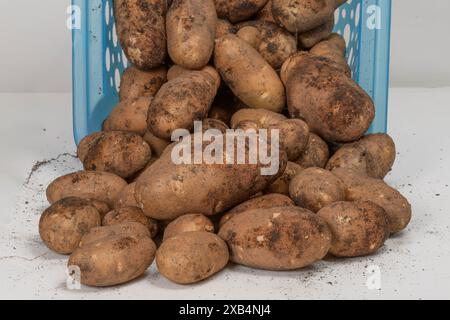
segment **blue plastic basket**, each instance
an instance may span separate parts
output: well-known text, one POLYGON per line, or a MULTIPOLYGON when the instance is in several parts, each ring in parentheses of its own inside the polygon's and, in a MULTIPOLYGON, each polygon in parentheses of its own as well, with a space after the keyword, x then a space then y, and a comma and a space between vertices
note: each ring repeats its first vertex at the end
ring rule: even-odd
MULTIPOLYGON (((84 136, 101 129, 101 124, 118 101, 118 89, 120 85, 120 77, 128 62, 118 42, 113 15, 113 0, 73 0, 74 25, 78 27, 73 29, 73 108, 74 136, 77 144, 84 136)), ((376 118, 369 132, 386 132, 387 122, 387 106, 389 75, 391 0, 349 0, 336 14, 336 22, 335 31, 343 35, 347 42, 347 50, 348 60, 353 72, 354 79, 373 97, 376 107, 376 118)))

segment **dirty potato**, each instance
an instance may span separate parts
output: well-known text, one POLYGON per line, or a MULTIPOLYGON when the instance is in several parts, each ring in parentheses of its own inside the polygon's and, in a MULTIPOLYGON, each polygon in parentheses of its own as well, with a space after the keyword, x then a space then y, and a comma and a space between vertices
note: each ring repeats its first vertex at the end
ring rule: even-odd
POLYGON ((137 207, 124 207, 116 209, 106 214, 102 221, 102 226, 108 226, 125 223, 126 222, 135 222, 143 224, 148 229, 150 233, 150 237, 153 238, 157 235, 158 231, 158 222, 144 215, 141 209, 137 207))
POLYGON ((166 82, 167 72, 166 67, 160 67, 146 71, 142 71, 133 66, 131 66, 125 70, 121 77, 119 97, 121 101, 126 100, 133 100, 144 97, 153 97, 158 91, 162 85, 166 82))
POLYGON ((203 231, 210 232, 214 233, 214 226, 210 219, 205 216, 201 214, 188 214, 180 217, 176 219, 168 224, 164 231, 163 242, 169 238, 177 235, 184 232, 203 231))
POLYGON ((331 34, 334 28, 335 24, 334 16, 329 19, 326 23, 308 31, 302 33, 298 35, 299 45, 305 49, 309 49, 313 47, 318 43, 323 40, 328 38, 331 34))
POLYGON ((83 236, 79 244, 79 247, 83 247, 90 244, 94 243, 101 239, 113 236, 122 235, 127 235, 131 234, 139 238, 146 237, 150 237, 150 233, 148 229, 143 224, 136 222, 125 222, 125 223, 108 226, 101 226, 90 229, 89 233, 83 236))
POLYGON ((264 192, 269 193, 276 193, 285 195, 289 197, 289 187, 290 183, 294 177, 304 170, 305 168, 293 162, 289 161, 285 170, 282 176, 280 177, 267 188, 264 192))
POLYGON ((326 58, 332 61, 333 66, 334 66, 349 77, 351 77, 352 74, 350 66, 348 64, 346 56, 346 43, 343 37, 338 34, 333 34, 324 40, 316 44, 310 49, 310 53, 319 56, 326 58))
POLYGON ((251 17, 255 14, 265 6, 268 0, 214 0, 218 16, 223 19, 227 19, 233 23, 241 21, 246 20, 251 17))
POLYGON ((150 105, 153 99, 152 97, 142 97, 134 100, 123 100, 113 109, 108 117, 103 124, 103 131, 119 131, 135 133, 142 136, 147 132, 147 116, 150 105))
POLYGON ((237 31, 236 27, 227 20, 223 19, 218 19, 216 29, 216 39, 220 38, 228 34, 235 34, 237 31))
POLYGON ((326 142, 322 140, 319 136, 313 133, 310 133, 308 142, 306 147, 299 158, 294 162, 305 168, 316 167, 320 168, 324 168, 328 161, 330 154, 329 148, 326 142))

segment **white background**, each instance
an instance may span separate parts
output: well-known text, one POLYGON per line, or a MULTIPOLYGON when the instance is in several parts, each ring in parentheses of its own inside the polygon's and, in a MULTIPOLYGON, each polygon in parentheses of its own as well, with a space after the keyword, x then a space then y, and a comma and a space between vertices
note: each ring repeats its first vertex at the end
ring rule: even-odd
MULTIPOLYGON (((71 0, 0 0, 0 92, 71 92, 71 32, 66 29, 67 8, 71 0)), ((392 62, 391 85, 405 87, 435 87, 450 86, 450 43, 449 39, 450 21, 448 17, 450 6, 450 0, 393 0, 392 62)))

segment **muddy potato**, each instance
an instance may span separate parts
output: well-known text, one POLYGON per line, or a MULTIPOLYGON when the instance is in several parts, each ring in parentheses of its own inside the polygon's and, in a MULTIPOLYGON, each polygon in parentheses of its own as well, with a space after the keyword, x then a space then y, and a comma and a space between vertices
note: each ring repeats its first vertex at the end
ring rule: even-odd
POLYGON ((299 34, 298 38, 300 46, 305 49, 309 49, 315 46, 316 44, 330 36, 334 28, 335 24, 335 20, 333 15, 333 17, 329 19, 326 23, 311 30, 299 34))
POLYGON ((103 133, 101 132, 96 132, 87 136, 82 139, 77 147, 77 156, 82 163, 85 159, 87 154, 92 145, 94 145, 100 137, 101 137, 103 133))
POLYGON ((256 14, 255 18, 258 20, 271 22, 276 23, 276 22, 272 14, 272 0, 269 0, 265 6, 256 14))
POLYGON ((361 138, 369 128, 375 116, 375 107, 371 98, 357 83, 333 66, 328 59, 302 52, 288 59, 283 66, 283 77, 286 81, 288 106, 291 117, 305 120, 312 132, 316 133, 326 140, 333 142, 350 142, 361 138))
POLYGON ((334 66, 344 73, 349 77, 351 77, 351 70, 348 64, 346 56, 346 44, 344 38, 338 34, 334 33, 324 40, 316 44, 310 49, 310 53, 319 56, 326 58, 332 61, 334 66))
POLYGON ((299 158, 294 162, 305 168, 316 167, 320 168, 324 168, 326 165, 330 156, 329 148, 326 142, 322 140, 319 136, 313 133, 310 133, 308 142, 306 147, 299 158))
POLYGON ((212 55, 214 47, 214 41, 216 37, 217 15, 213 0, 174 0, 168 11, 166 18, 167 45, 169 54, 173 62, 187 69, 198 70, 207 65, 212 55))
POLYGON ((210 219, 205 216, 201 214, 188 214, 180 217, 176 219, 168 224, 164 231, 163 241, 167 240, 167 239, 177 235, 181 233, 187 232, 200 231, 210 232, 214 233, 214 226, 210 219))
POLYGON ((123 100, 114 108, 103 124, 103 131, 119 131, 135 133, 142 136, 147 132, 147 116, 150 105, 153 99, 152 97, 142 97, 134 100, 123 100))
POLYGON ((134 133, 118 131, 113 131, 109 132, 103 132, 90 146, 84 159, 83 163, 85 170, 113 173, 121 177, 126 178, 130 177, 137 172, 145 167, 151 158, 151 150, 148 144, 138 135, 134 133))
POLYGON ((166 67, 160 67, 147 71, 142 71, 132 66, 127 68, 122 75, 121 79, 119 96, 121 101, 126 100, 134 100, 143 97, 153 97, 167 80, 167 71, 166 67))
POLYGON ((91 228, 99 226, 101 221, 99 212, 92 206, 91 201, 85 199, 70 197, 58 201, 44 211, 40 218, 39 225, 39 232, 42 240, 50 249, 60 254, 70 254, 77 248, 82 237, 89 232, 91 228))
POLYGON ((265 6, 268 0, 214 0, 218 16, 223 19, 227 19, 233 23, 241 21, 246 20, 251 17, 255 14, 265 6))
POLYGON ((290 183, 294 177, 305 169, 301 166, 297 164, 292 162, 288 162, 287 165, 286 169, 281 177, 280 177, 268 187, 265 191, 267 193, 275 193, 282 194, 288 196, 289 196, 289 187, 290 183))
POLYGON ((162 139, 156 136, 152 133, 149 131, 147 129, 143 137, 144 141, 151 147, 152 152, 156 157, 160 157, 164 150, 169 146, 171 142, 168 140, 162 139))
POLYGON ((390 233, 393 234, 397 233, 405 229, 411 220, 411 206, 406 198, 398 191, 388 185, 382 180, 369 177, 348 169, 338 168, 333 170, 333 173, 340 178, 344 185, 346 194, 346 201, 371 201, 384 209, 388 217, 390 233))
POLYGON ((294 177, 291 181, 289 188, 290 195, 296 204, 298 206, 317 212, 324 207, 334 202, 345 200, 345 190, 342 181, 329 171, 319 168, 307 168, 294 177))
POLYGON ((330 251, 331 254, 338 257, 355 257, 369 255, 374 253, 380 249, 389 236, 389 226, 387 217, 384 209, 372 202, 368 201, 358 201, 354 202, 336 202, 325 207, 318 212, 318 216, 324 220, 330 228, 332 235, 332 239, 330 251))
POLYGON ((163 64, 167 55, 165 26, 166 0, 114 0, 114 12, 117 30, 117 34, 121 45, 129 61, 139 69, 144 70, 150 70, 163 64))
POLYGON ((240 213, 251 210, 256 209, 267 209, 277 207, 284 207, 295 206, 293 200, 282 194, 272 193, 270 194, 262 195, 254 197, 244 202, 230 210, 220 218, 219 226, 221 227, 234 216, 240 213))
POLYGON ((159 272, 169 280, 179 284, 189 284, 199 282, 210 277, 224 268, 227 264, 229 260, 229 254, 227 246, 223 240, 213 233, 202 231, 195 231, 193 232, 184 232, 169 238, 164 241, 159 248, 156 255, 156 261, 159 272))
POLYGON ((202 71, 192 71, 181 75, 164 84, 154 99, 149 110, 147 123, 149 131, 159 138, 167 140, 171 138, 172 132, 177 129, 183 129, 192 130, 194 121, 206 118, 213 102, 220 84, 220 78, 215 69, 211 67, 202 71))
POLYGON ((307 210, 299 207, 278 207, 269 209, 258 209, 246 211, 234 216, 222 226, 218 235, 227 242, 231 253, 230 260, 236 263, 255 268, 271 270, 292 270, 306 267, 323 258, 329 250, 331 242, 331 234, 327 225, 318 216, 307 210))
POLYGON ((216 29, 216 39, 220 38, 228 34, 235 34, 237 31, 236 27, 227 20, 223 19, 218 19, 216 29))
POLYGON ((143 224, 149 230, 151 238, 153 238, 157 235, 158 231, 158 222, 144 215, 141 209, 137 207, 131 206, 133 207, 124 207, 111 211, 107 214, 105 216, 102 221, 102 226, 108 226, 125 223, 126 222, 135 222, 143 224))
POLYGON ((142 224, 137 222, 125 222, 125 223, 108 226, 101 226, 92 228, 87 234, 83 236, 79 244, 79 247, 83 247, 89 245, 98 241, 99 240, 113 236, 124 235, 130 235, 134 236, 138 238, 146 237, 150 237, 149 229, 142 224))
POLYGON ((258 52, 245 41, 234 35, 228 35, 216 40, 215 52, 215 65, 220 73, 224 81, 237 97, 244 103, 252 108, 258 108, 270 110, 276 112, 280 112, 284 109, 286 99, 284 87, 278 75, 275 71, 264 59, 258 52))
POLYGON ((114 174, 106 172, 84 171, 81 171, 63 176, 56 179, 49 185, 46 191, 46 195, 49 202, 53 203, 64 198, 71 197, 77 197, 85 199, 93 199, 105 202, 109 205, 112 206, 117 196, 127 184, 122 178, 114 174))

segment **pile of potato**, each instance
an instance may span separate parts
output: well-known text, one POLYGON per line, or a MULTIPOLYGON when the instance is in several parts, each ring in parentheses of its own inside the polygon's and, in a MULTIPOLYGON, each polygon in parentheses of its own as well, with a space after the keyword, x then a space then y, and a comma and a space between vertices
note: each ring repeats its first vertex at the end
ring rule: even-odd
POLYGON ((345 0, 115 0, 115 17, 120 42, 132 66, 123 73, 120 91, 120 102, 104 122, 103 131, 89 135, 78 145, 78 156, 86 170, 58 178, 48 186, 47 197, 51 205, 42 215, 39 226, 40 237, 51 250, 70 256, 68 266, 79 266, 82 284, 93 286, 109 286, 124 283, 141 276, 155 260, 160 273, 171 281, 182 284, 191 284, 205 279, 225 268, 229 261, 254 268, 270 270, 292 270, 308 266, 329 254, 338 257, 355 257, 373 254, 382 247, 389 236, 405 229, 411 218, 411 207, 406 198, 382 181, 394 164, 396 154, 394 142, 387 134, 365 135, 374 118, 375 108, 369 95, 353 80, 345 56, 346 45, 343 37, 332 33, 335 11, 345 0), (174 146, 170 140, 173 130, 180 129, 193 130, 194 121, 203 121, 204 130, 214 128, 223 133, 228 129, 279 129, 281 145, 279 171, 273 175, 260 175, 262 165, 174 164, 170 156, 174 146))

